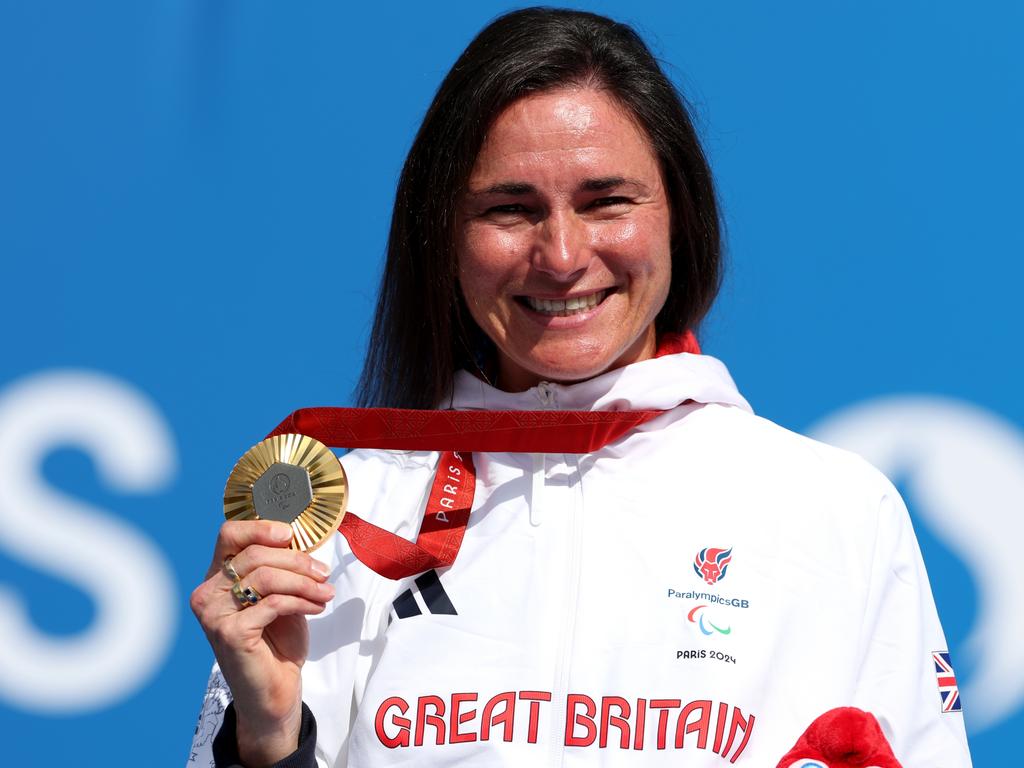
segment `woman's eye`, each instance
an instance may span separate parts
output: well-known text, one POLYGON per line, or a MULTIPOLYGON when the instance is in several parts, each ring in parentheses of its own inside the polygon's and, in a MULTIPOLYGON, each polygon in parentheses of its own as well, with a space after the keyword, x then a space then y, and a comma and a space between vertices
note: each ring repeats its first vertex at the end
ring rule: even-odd
POLYGON ((598 208, 609 207, 627 204, 631 202, 629 198, 618 196, 613 196, 595 199, 590 205, 593 207, 598 208))
POLYGON ((487 209, 486 214, 490 215, 497 214, 514 214, 525 213, 529 210, 521 204, 515 203, 513 204, 508 204, 493 206, 487 209))

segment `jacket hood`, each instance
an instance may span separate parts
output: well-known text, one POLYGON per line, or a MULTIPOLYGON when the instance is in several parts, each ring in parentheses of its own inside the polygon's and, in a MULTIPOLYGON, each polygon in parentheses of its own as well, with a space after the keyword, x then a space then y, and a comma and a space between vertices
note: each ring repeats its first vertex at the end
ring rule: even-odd
POLYGON ((679 353, 664 355, 619 368, 578 383, 562 384, 543 382, 523 392, 505 392, 494 387, 463 369, 455 374, 452 404, 454 409, 513 410, 555 409, 560 410, 667 410, 689 401, 705 404, 715 403, 739 407, 752 413, 751 407, 738 391, 725 365, 717 359, 703 354, 679 353))

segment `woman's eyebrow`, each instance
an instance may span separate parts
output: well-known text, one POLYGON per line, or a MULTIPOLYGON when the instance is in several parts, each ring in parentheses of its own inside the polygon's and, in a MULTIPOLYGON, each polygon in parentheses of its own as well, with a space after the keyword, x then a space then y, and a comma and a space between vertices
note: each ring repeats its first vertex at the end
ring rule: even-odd
POLYGON ((471 190, 467 193, 471 196, 479 196, 495 194, 500 194, 514 196, 520 196, 535 193, 537 188, 534 185, 523 182, 503 182, 488 187, 481 190, 471 190))
POLYGON ((647 186, 638 180, 619 176, 610 176, 598 178, 587 179, 580 185, 580 189, 584 191, 604 191, 615 188, 626 186, 633 186, 643 190, 647 190, 647 186))
MULTIPOLYGON (((586 179, 577 187, 583 191, 603 191, 624 186, 633 186, 646 192, 647 186, 638 180, 619 176, 609 176, 586 179)), ((524 182, 501 182, 479 190, 469 190, 468 196, 500 195, 519 196, 533 194, 538 191, 534 185, 524 182)))

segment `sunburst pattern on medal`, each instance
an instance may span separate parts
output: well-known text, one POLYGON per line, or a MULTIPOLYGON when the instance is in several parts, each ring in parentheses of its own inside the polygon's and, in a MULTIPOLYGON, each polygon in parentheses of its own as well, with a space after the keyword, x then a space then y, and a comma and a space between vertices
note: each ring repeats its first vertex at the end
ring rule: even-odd
POLYGON ((276 461, 304 468, 309 474, 313 495, 312 502, 291 521, 292 535, 291 548, 308 552, 318 547, 336 530, 345 514, 348 491, 347 478, 339 459, 327 446, 308 436, 297 434, 283 434, 266 439, 249 449, 239 460, 230 474, 224 492, 224 515, 229 520, 255 520, 260 519, 253 502, 252 486, 276 461))

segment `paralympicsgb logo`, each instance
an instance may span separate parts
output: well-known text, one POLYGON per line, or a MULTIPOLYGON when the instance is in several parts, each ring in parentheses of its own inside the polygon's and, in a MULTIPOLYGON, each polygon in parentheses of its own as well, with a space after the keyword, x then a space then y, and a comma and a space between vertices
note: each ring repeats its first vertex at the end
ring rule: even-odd
POLYGON ((693 565, 695 573, 709 585, 713 585, 725 577, 727 568, 731 560, 732 547, 728 549, 716 548, 703 548, 697 555, 693 565))

